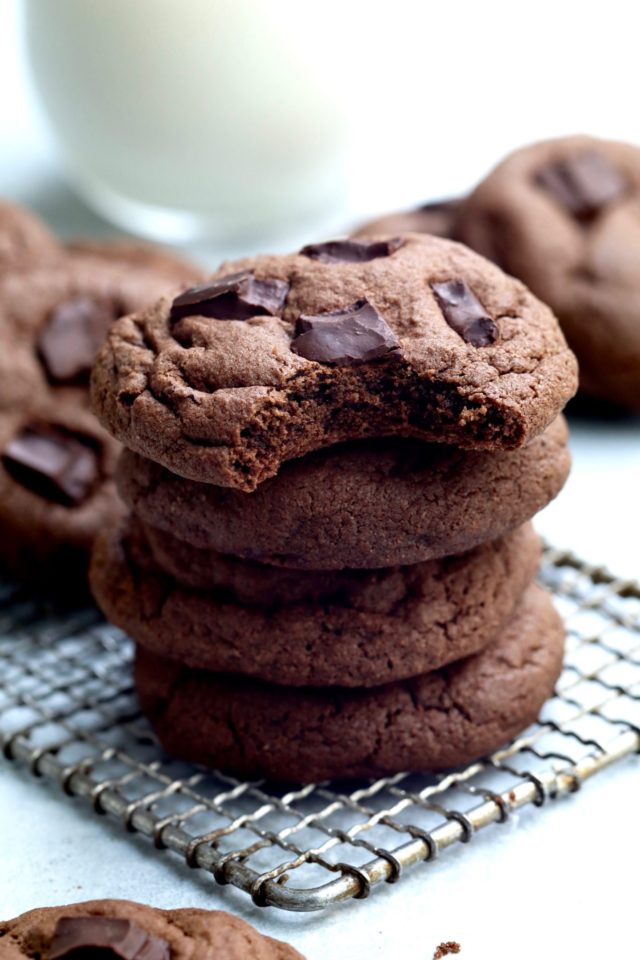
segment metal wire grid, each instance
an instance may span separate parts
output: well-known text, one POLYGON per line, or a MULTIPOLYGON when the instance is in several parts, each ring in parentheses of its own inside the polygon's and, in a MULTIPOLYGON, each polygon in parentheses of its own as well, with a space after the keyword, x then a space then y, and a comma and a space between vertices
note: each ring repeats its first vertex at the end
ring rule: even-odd
POLYGON ((66 794, 83 798, 96 813, 112 815, 128 830, 149 836, 157 848, 174 850, 191 866, 208 870, 219 884, 231 883, 250 894, 256 904, 300 911, 318 910, 349 898, 366 898, 381 881, 397 882, 411 864, 435 859, 447 846, 470 841, 477 831, 525 806, 542 807, 548 800, 577 790, 583 782, 618 760, 640 750, 640 586, 584 564, 571 555, 547 549, 540 578, 553 592, 568 629, 565 667, 555 697, 547 703, 537 724, 490 758, 443 776, 402 774, 372 782, 319 784, 283 791, 261 782, 242 782, 167 758, 137 708, 131 685, 131 642, 91 609, 61 613, 14 587, 0 588, 0 745, 6 758, 28 766, 33 775, 54 780, 66 794))

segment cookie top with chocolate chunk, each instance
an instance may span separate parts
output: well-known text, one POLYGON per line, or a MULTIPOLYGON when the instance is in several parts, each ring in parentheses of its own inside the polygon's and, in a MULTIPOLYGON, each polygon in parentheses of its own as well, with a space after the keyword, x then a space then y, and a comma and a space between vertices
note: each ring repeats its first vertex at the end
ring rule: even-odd
POLYGON ((36 908, 14 919, 0 922, 0 950, 3 960, 75 960, 79 957, 95 956, 103 960, 217 960, 304 960, 299 953, 287 944, 262 935, 248 923, 226 912, 197 909, 162 910, 131 901, 106 899, 55 907, 36 908))
POLYGON ((456 226, 458 238, 520 279, 553 309, 579 362, 581 387, 592 396, 640 411, 640 149, 635 145, 601 140, 583 135, 532 144, 511 154, 497 166, 460 206, 456 226))
POLYGON ((113 324, 93 371, 94 408, 108 429, 130 448, 191 479, 249 490, 277 472, 283 461, 343 440, 386 435, 404 435, 476 449, 516 448, 543 431, 576 390, 576 368, 553 314, 521 284, 461 245, 435 237, 410 235, 394 237, 353 238, 308 246, 294 255, 262 256, 223 265, 208 283, 178 297, 166 296, 149 309, 113 324))
POLYGON ((121 316, 134 311, 153 301, 166 290, 175 289, 175 281, 160 271, 142 270, 121 262, 103 262, 90 258, 76 260, 70 259, 17 274, 0 277, 0 333, 3 353, 9 357, 26 349, 30 351, 39 372, 39 378, 45 386, 56 387, 88 384, 91 365, 110 325, 121 316))
POLYGON ((61 391, 53 403, 51 396, 38 398, 16 410, 0 412, 0 566, 4 573, 70 594, 86 590, 85 574, 89 555, 96 532, 119 516, 122 510, 112 479, 120 446, 100 426, 87 408, 78 402, 77 394, 61 391))
POLYGON ((117 516, 120 508, 112 479, 119 444, 102 429, 90 411, 88 386, 91 364, 110 325, 124 313, 140 308, 168 289, 175 289, 175 282, 159 270, 139 269, 120 262, 101 262, 96 258, 79 261, 68 257, 51 264, 0 276, 0 565, 9 575, 42 581, 48 586, 60 576, 71 591, 86 589, 86 567, 95 531, 117 516))

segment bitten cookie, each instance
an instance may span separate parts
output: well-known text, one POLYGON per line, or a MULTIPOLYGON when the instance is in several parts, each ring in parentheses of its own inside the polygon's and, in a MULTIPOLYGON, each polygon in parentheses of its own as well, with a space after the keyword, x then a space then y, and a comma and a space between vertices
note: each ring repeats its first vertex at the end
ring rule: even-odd
POLYGON ((581 387, 590 395, 640 412, 640 148, 629 144, 599 140, 583 135, 533 144, 510 155, 477 187, 461 208, 458 220, 458 238, 522 280, 554 310, 579 361, 581 387))
POLYGON ((467 763, 493 751, 534 721, 543 703, 551 694, 562 664, 564 628, 550 598, 538 586, 531 586, 513 617, 496 640, 481 653, 429 674, 367 690, 288 688, 188 668, 139 648, 136 663, 136 683, 141 705, 168 754, 244 777, 265 776, 279 780, 309 782, 337 777, 383 776, 404 770, 436 770, 467 763))
POLYGON ((404 237, 338 241, 310 246, 291 256, 265 256, 224 265, 210 282, 176 297, 164 296, 154 307, 113 324, 93 371, 93 405, 107 428, 128 447, 187 478, 250 491, 278 470, 284 461, 341 441, 381 435, 403 435, 475 449, 517 448, 544 430, 576 389, 576 365, 551 312, 519 283, 459 244, 428 236, 408 235, 404 237))
POLYGON ((493 540, 527 521, 561 490, 570 467, 566 422, 560 417, 542 435, 520 450, 490 453, 463 451, 446 446, 399 439, 368 441, 331 448, 285 464, 278 476, 262 483, 253 494, 185 480, 144 458, 125 450, 116 474, 122 498, 148 526, 154 527, 154 545, 166 554, 174 553, 176 566, 191 562, 174 538, 198 547, 284 567, 307 569, 372 568, 414 563, 461 552, 487 540, 493 540), (172 536, 162 545, 162 530, 172 536))
POLYGON ((0 921, 0 957, 4 960, 75 960, 91 957, 118 960, 247 960, 304 960, 291 945, 262 935, 248 923, 226 912, 197 909, 162 910, 131 901, 106 899, 55 907, 36 908, 12 920, 0 921))
POLYGON ((539 540, 528 525, 503 540, 481 546, 459 557, 374 572, 358 571, 328 574, 303 573, 293 598, 285 594, 292 575, 285 570, 282 585, 277 580, 282 571, 220 556, 199 564, 198 556, 188 570, 200 573, 204 589, 196 590, 183 587, 157 567, 142 531, 133 527, 99 536, 92 561, 91 588, 105 615, 147 649, 195 668, 242 674, 285 685, 302 686, 372 686, 430 671, 482 649, 493 639, 513 611, 537 569, 540 555, 539 540), (261 602, 241 603, 225 583, 240 581, 246 596, 255 581, 261 602), (273 598, 265 603, 266 584, 273 584, 273 598), (312 596, 303 596, 305 585, 312 596))
POLYGON ((424 233, 450 239, 457 239, 455 225, 461 201, 456 199, 451 199, 427 203, 414 209, 390 214, 377 218, 361 226, 352 236, 363 237, 374 235, 399 235, 409 233, 424 233))

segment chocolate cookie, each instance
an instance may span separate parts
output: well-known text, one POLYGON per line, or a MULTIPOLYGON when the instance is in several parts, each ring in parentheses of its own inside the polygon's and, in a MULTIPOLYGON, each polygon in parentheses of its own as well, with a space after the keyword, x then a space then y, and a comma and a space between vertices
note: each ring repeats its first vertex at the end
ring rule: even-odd
POLYGON ((136 665, 136 685, 142 706, 166 751, 172 755, 244 777, 266 776, 281 780, 307 782, 346 776, 382 776, 405 770, 437 770, 466 763, 494 750, 534 721, 543 702, 551 693, 561 668, 564 633, 562 622, 548 596, 537 586, 530 587, 518 609, 497 639, 485 651, 429 674, 367 690, 290 688, 188 668, 139 648, 136 665))
POLYGON ((283 461, 341 441, 381 435, 411 436, 472 449, 511 449, 523 445, 550 424, 576 388, 575 362, 550 311, 517 282, 460 245, 434 237, 411 235, 403 237, 338 241, 310 246, 291 256, 265 256, 224 265, 210 283, 176 297, 164 296, 154 307, 114 324, 93 371, 94 407, 108 429, 127 446, 187 478, 250 491, 278 471, 283 461))
POLYGON ((285 567, 305 569, 371 568, 413 563, 463 552, 484 541, 494 539, 527 521, 558 493, 566 480, 570 463, 565 420, 558 418, 544 433, 520 450, 493 453, 464 451, 446 446, 399 439, 367 441, 331 448, 285 464, 277 477, 264 482, 253 494, 185 480, 145 458, 125 450, 116 472, 121 497, 146 524, 154 528, 155 549, 175 555, 176 566, 188 562, 174 537, 196 547, 285 567), (173 536, 163 545, 161 530, 173 536))
POLYGON ((89 410, 88 380, 91 363, 110 323, 123 313, 140 307, 164 290, 170 281, 160 272, 98 262, 73 263, 60 260, 56 265, 12 273, 0 278, 0 562, 10 574, 48 582, 52 574, 60 574, 70 587, 86 586, 78 574, 86 568, 93 535, 110 518, 118 515, 119 506, 112 480, 118 445, 100 426, 89 410), (64 492, 70 471, 73 489, 64 492), (76 490, 77 471, 85 478, 76 490))
POLYGON ((106 240, 78 239, 67 244, 66 249, 74 261, 81 262, 86 259, 127 264, 138 269, 149 269, 161 273, 166 279, 167 287, 190 283, 196 283, 204 280, 204 271, 177 254, 171 248, 133 239, 110 239, 106 240))
POLYGON ((120 515, 122 508, 112 478, 119 449, 118 444, 104 432, 90 412, 75 402, 57 402, 53 410, 50 399, 45 399, 16 412, 0 414, 0 566, 11 575, 71 590, 82 588, 89 554, 96 532, 120 515))
POLYGON ((0 276, 18 271, 28 269, 59 260, 63 257, 63 250, 44 224, 30 212, 12 203, 0 200, 0 276))
POLYGON ((390 214, 380 217, 368 222, 359 228, 352 236, 363 237, 374 235, 399 235, 409 233, 423 233, 450 239, 457 239, 455 225, 461 201, 457 199, 450 199, 427 203, 414 209, 390 214))
POLYGON ((29 349, 37 365, 43 385, 50 388, 82 386, 86 396, 91 365, 110 325, 124 314, 133 312, 156 298, 173 283, 162 272, 147 270, 141 271, 121 263, 110 263, 87 259, 79 261, 66 260, 58 264, 0 278, 0 335, 5 353, 29 349))
POLYGON ((372 686, 430 671, 486 647, 508 619, 536 571, 540 555, 539 542, 529 525, 502 540, 484 545, 459 557, 372 572, 304 573, 292 598, 285 594, 292 574, 278 570, 210 553, 199 565, 198 550, 191 570, 200 572, 201 590, 186 588, 160 569, 140 528, 112 531, 98 537, 92 563, 91 589, 107 617, 152 652, 173 658, 189 666, 219 672, 240 673, 284 685, 305 686, 372 686), (251 599, 244 606, 227 583, 238 582, 251 599), (271 601, 264 596, 268 584, 273 585, 271 601), (250 594, 255 581, 258 600, 250 594))
POLYGON ((226 912, 197 909, 162 910, 131 901, 106 899, 55 907, 36 908, 12 920, 0 921, 0 955, 3 960, 77 960, 91 956, 105 960, 241 960, 304 960, 299 953, 287 944, 262 935, 248 923, 226 912))
POLYGON ((457 222, 460 239, 522 280, 554 310, 579 361, 581 387, 588 394, 640 411, 640 149, 633 145, 577 136, 534 144, 510 155, 480 184, 463 205, 457 222))

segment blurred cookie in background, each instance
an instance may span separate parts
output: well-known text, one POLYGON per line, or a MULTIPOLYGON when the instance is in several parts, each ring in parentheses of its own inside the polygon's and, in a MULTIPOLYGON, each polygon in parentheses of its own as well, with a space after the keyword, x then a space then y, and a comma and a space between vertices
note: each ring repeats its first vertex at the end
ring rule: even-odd
POLYGON ((85 592, 88 557, 96 533, 108 522, 119 515, 121 508, 112 478, 120 446, 103 431, 91 413, 73 397, 52 404, 50 397, 45 397, 19 410, 0 413, 0 567, 11 576, 35 582, 40 586, 67 595, 85 592))
POLYGON ((165 292, 199 279, 200 271, 167 250, 132 241, 85 241, 63 248, 36 217, 13 204, 0 203, 0 565, 9 575, 72 591, 86 589, 86 569, 94 533, 118 512, 118 503, 112 477, 119 445, 102 430, 90 410, 88 383, 92 362, 111 324, 121 316, 141 308, 165 292))
POLYGON ((0 200, 0 277, 7 273, 26 269, 59 259, 63 256, 63 250, 47 227, 35 216, 24 208, 4 200, 0 200))
POLYGON ((99 240, 88 238, 78 238, 66 244, 66 249, 74 261, 95 260, 126 264, 131 267, 160 271, 167 278, 167 282, 177 285, 184 283, 195 283, 203 279, 205 273, 202 269, 176 253, 170 248, 143 241, 131 239, 99 240))
POLYGON ((533 144, 512 153, 487 176, 460 207, 456 224, 458 238, 520 279, 554 311, 579 362, 581 390, 589 396, 634 411, 640 411, 640 147, 580 135, 533 144))
POLYGON ((357 229, 352 235, 356 237, 385 234, 389 235, 407 233, 425 233, 449 239, 456 239, 456 220, 462 201, 458 199, 447 199, 426 203, 412 210, 391 213, 368 222, 357 229))

